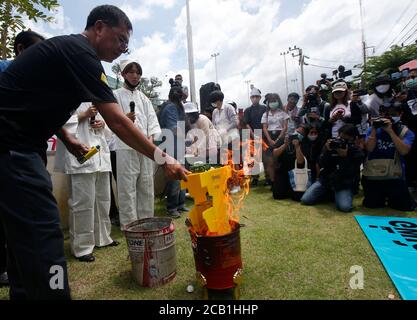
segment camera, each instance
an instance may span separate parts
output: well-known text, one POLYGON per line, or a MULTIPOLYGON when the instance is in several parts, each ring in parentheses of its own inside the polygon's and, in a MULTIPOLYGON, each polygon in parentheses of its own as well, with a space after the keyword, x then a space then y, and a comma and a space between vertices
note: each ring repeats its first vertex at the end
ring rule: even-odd
POLYGON ((382 128, 386 126, 385 120, 387 119, 385 118, 373 118, 372 121, 372 126, 377 129, 380 128, 382 128))
POLYGON ((291 134, 289 137, 289 142, 291 142, 295 140, 299 140, 299 138, 298 134, 294 133, 296 134, 291 134))
POLYGON ((346 149, 347 145, 348 145, 346 141, 344 139, 336 138, 337 139, 332 139, 329 146, 331 150, 344 149, 346 149))
POLYGON ((172 78, 171 79, 170 77, 169 82, 171 86, 171 88, 174 87, 178 87, 182 88, 182 85, 177 81, 172 78))
POLYGON ((307 100, 308 104, 312 104, 317 103, 318 94, 316 93, 309 93, 307 96, 307 100))

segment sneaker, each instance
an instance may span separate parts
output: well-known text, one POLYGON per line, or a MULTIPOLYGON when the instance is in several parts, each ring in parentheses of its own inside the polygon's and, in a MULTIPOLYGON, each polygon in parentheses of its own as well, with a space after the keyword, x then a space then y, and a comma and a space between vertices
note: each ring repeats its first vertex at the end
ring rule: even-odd
POLYGON ((181 213, 177 210, 168 210, 167 212, 167 216, 174 219, 177 219, 181 217, 181 213))
POLYGON ((180 207, 177 209, 180 213, 185 212, 189 212, 190 210, 190 209, 184 206, 182 207, 180 207))
POLYGON ((0 287, 10 286, 9 285, 9 281, 7 272, 3 272, 5 273, 0 274, 0 287))
POLYGON ((235 194, 239 193, 241 189, 240 186, 235 186, 230 190, 230 194, 235 194))

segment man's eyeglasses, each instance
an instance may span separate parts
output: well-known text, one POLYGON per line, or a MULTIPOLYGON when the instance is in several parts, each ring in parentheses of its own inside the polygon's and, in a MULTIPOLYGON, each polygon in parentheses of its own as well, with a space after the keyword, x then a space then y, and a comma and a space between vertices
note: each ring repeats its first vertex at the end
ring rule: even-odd
MULTIPOLYGON (((122 51, 122 53, 126 54, 130 53, 129 50, 128 46, 129 44, 128 40, 125 39, 122 35, 118 34, 117 37, 119 43, 119 47, 122 51)), ((105 21, 102 22, 107 25, 115 34, 116 32, 112 26, 108 23, 105 21)))

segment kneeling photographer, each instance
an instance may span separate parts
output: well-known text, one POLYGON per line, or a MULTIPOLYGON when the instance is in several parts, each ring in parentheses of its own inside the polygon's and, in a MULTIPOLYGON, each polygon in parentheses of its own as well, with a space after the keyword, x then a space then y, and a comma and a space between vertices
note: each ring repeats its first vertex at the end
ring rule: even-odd
POLYGON ((307 137, 309 133, 309 127, 306 125, 301 125, 296 128, 295 133, 287 136, 283 142, 278 143, 277 148, 273 151, 274 165, 274 177, 272 187, 273 197, 278 200, 290 198, 296 201, 299 201, 309 185, 311 181, 311 173, 309 176, 309 172, 314 164, 309 163, 307 159, 310 159, 311 141, 307 137), (297 169, 292 176, 292 181, 290 181, 290 172, 295 170, 293 169, 297 169), (299 184, 300 177, 302 181, 299 184), (293 175, 299 175, 296 177, 293 175))
POLYGON ((368 152, 368 156, 364 165, 363 176, 364 199, 363 205, 368 208, 382 208, 386 206, 399 211, 412 211, 416 209, 416 203, 409 193, 405 179, 405 167, 404 158, 410 151, 415 137, 414 133, 401 123, 402 108, 401 103, 392 101, 380 107, 380 117, 374 119, 366 137, 366 148, 368 152))
POLYGON ((328 140, 319 159, 319 164, 321 169, 320 174, 319 181, 315 182, 306 192, 300 201, 305 205, 314 205, 327 197, 334 195, 337 209, 343 212, 352 212, 353 193, 359 172, 363 157, 363 152, 357 147, 357 140, 359 135, 358 130, 353 124, 345 124, 338 130, 339 137, 334 139, 328 140))

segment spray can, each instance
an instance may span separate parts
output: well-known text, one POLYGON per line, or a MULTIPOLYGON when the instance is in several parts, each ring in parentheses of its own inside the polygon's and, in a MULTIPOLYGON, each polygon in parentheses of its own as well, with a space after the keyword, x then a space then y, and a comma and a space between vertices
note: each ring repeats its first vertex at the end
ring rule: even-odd
POLYGON ((80 164, 82 164, 89 160, 89 159, 100 151, 100 146, 98 145, 96 146, 91 148, 87 153, 82 156, 78 158, 77 159, 80 164))

